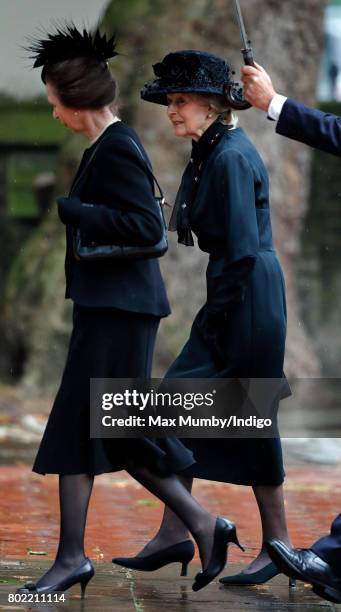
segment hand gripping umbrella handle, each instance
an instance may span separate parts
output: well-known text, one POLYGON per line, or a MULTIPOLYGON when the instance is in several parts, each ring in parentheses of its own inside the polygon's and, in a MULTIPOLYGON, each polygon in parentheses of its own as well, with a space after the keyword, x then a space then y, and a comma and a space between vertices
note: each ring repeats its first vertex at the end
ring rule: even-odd
MULTIPOLYGON (((231 85, 226 85, 224 88, 224 95, 230 107, 236 110, 245 110, 251 108, 252 105, 244 98, 242 87, 238 83, 234 83, 231 85)), ((239 25, 244 48, 241 50, 245 65, 254 66, 254 61, 251 43, 247 37, 239 3, 239 0, 235 0, 235 5, 237 18, 239 25)))

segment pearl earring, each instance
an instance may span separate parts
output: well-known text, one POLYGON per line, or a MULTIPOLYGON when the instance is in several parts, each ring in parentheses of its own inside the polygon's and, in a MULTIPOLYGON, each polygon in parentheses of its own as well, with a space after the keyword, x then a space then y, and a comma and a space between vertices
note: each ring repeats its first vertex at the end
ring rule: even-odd
POLYGON ((212 118, 213 115, 212 114, 208 114, 208 118, 212 118))

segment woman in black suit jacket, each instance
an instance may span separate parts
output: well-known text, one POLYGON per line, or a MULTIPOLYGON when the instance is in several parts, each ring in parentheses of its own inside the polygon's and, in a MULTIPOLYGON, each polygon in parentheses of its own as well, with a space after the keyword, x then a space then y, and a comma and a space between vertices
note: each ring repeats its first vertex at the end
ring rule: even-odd
MULTIPOLYGON (((60 539, 56 560, 49 570, 36 584, 28 583, 19 592, 47 593, 65 590, 79 582, 84 593, 86 585, 95 572, 84 552, 84 535, 87 511, 95 474, 124 469, 178 513, 190 530, 198 544, 204 571, 192 586, 196 591, 210 582, 225 566, 228 541, 237 541, 235 526, 224 519, 215 519, 194 500, 175 475, 193 463, 193 455, 177 439, 90 439, 90 378, 146 378, 150 376, 154 342, 160 318, 169 315, 169 307, 157 259, 144 259, 133 261, 106 259, 87 261, 75 259, 72 241, 73 230, 79 227, 82 244, 92 246, 110 244, 140 246, 157 244, 162 237, 163 229, 153 191, 153 181, 146 167, 149 161, 135 132, 121 121, 113 112, 116 85, 105 60, 115 55, 113 39, 87 33, 80 34, 74 27, 67 27, 30 47, 36 58, 35 66, 43 66, 42 76, 53 111, 53 116, 72 131, 86 134, 93 143, 85 151, 69 197, 58 198, 59 217, 66 226, 66 296, 74 301, 73 327, 64 374, 32 470, 40 474, 53 473, 59 474, 61 520, 60 539), (143 161, 133 140, 141 148, 143 161)), ((195 554, 192 543, 173 549, 173 560, 182 562, 184 569, 195 554)))

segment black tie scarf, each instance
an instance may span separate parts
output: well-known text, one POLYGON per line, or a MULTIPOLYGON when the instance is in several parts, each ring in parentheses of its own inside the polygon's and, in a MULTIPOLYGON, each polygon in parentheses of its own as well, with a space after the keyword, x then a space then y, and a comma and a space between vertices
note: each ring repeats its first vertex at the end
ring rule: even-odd
POLYGON ((196 196, 200 182, 200 176, 202 172, 204 163, 206 161, 214 147, 219 141, 223 134, 227 132, 229 126, 223 125, 218 119, 208 128, 197 142, 192 141, 192 149, 191 158, 184 172, 182 179, 176 198, 169 225, 169 231, 177 231, 178 235, 178 242, 187 246, 194 246, 194 242, 190 224, 190 214, 191 208, 196 196))

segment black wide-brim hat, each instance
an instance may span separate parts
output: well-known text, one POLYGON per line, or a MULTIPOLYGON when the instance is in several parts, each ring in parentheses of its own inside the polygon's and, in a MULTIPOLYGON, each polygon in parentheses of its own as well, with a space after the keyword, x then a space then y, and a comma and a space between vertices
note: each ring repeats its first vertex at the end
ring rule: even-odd
POLYGON ((141 99, 163 105, 168 105, 167 98, 167 94, 174 93, 187 93, 216 94, 223 95, 225 86, 234 84, 230 65, 224 60, 210 53, 194 50, 185 50, 181 51, 173 52, 165 56, 163 60, 153 66, 154 73, 157 78, 146 83, 141 92, 141 99))

